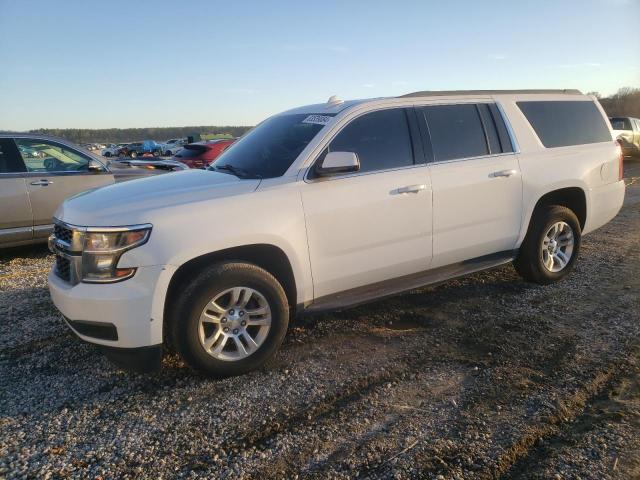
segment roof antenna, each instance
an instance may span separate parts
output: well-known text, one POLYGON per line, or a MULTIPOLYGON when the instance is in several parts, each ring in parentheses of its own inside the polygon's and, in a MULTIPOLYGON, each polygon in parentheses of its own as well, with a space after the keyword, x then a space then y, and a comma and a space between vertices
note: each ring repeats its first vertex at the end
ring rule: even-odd
POLYGON ((337 95, 333 95, 328 99, 327 103, 327 107, 330 107, 338 105, 344 103, 344 101, 340 99, 339 99, 337 95))

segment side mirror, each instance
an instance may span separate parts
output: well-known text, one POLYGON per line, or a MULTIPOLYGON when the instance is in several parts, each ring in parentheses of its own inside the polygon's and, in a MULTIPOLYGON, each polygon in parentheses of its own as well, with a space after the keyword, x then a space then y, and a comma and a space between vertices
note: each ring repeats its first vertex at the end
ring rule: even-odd
POLYGON ((360 168, 360 163, 357 154, 353 152, 329 152, 324 158, 321 164, 316 167, 316 173, 321 176, 325 176, 342 173, 357 172, 360 168))

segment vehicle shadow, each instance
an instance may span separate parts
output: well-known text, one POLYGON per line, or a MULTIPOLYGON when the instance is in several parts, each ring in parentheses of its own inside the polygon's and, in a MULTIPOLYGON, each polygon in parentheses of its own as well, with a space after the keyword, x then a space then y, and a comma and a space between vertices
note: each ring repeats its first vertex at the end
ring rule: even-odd
POLYGON ((42 258, 51 255, 45 243, 41 244, 29 245, 0 249, 0 261, 7 261, 19 258, 42 258))

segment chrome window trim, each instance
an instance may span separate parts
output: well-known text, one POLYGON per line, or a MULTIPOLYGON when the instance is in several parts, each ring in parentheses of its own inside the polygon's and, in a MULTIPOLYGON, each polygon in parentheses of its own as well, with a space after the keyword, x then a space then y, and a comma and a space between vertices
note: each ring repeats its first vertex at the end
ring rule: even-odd
POLYGON ((512 144, 513 149, 513 153, 517 154, 521 152, 511 124, 501 103, 497 101, 493 103, 495 103, 506 127, 509 136, 512 144))
POLYGON ((24 172, 24 176, 29 178, 36 177, 62 176, 95 175, 100 175, 112 173, 106 170, 95 171, 78 170, 73 171, 30 171, 24 172))
POLYGON ((480 160, 488 158, 502 157, 507 156, 516 155, 516 152, 505 152, 503 153, 486 155, 471 157, 465 157, 453 159, 448 160, 434 161, 427 163, 427 165, 435 165, 453 163, 465 161, 476 160, 480 160))

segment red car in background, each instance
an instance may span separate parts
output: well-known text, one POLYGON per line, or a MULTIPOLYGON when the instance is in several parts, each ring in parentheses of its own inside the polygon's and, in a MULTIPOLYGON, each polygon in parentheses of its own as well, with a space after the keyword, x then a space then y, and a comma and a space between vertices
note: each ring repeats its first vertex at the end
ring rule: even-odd
POLYGON ((183 163, 190 168, 204 168, 208 166, 228 147, 236 140, 234 139, 219 139, 210 141, 198 142, 185 145, 172 159, 183 163))

